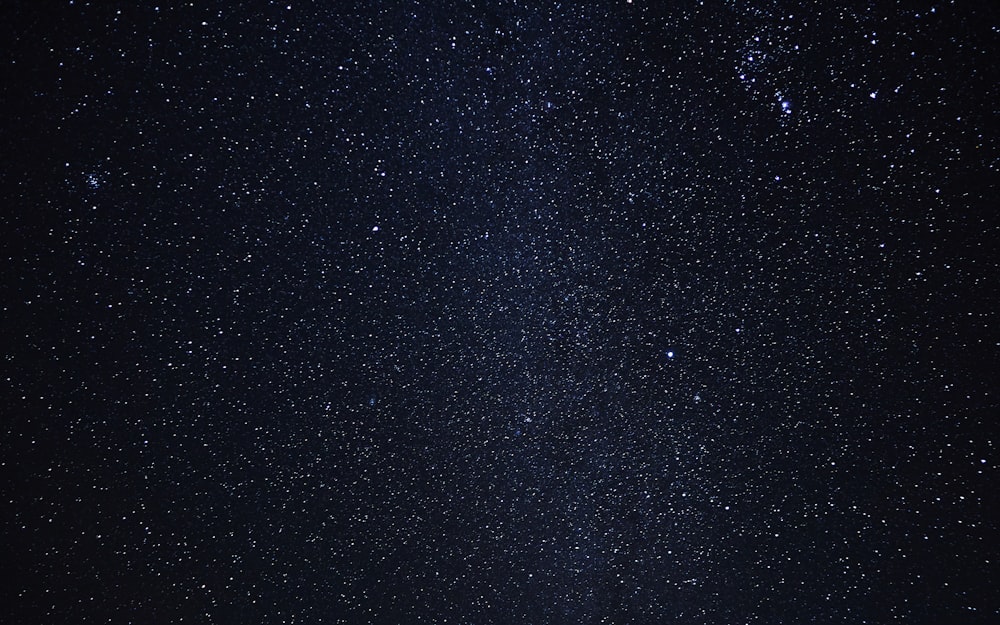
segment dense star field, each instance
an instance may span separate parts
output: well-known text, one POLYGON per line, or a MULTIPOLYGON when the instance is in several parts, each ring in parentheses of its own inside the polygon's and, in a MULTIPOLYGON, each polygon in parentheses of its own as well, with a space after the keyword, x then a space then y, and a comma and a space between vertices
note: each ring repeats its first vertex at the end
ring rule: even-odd
POLYGON ((2 143, 0 234, 0 530, 4 576, 0 621, 13 623, 562 624, 967 624, 1000 622, 1000 322, 1000 139, 1000 5, 986 1, 802 3, 780 1, 458 2, 106 2, 6 2, 0 12, 2 143))

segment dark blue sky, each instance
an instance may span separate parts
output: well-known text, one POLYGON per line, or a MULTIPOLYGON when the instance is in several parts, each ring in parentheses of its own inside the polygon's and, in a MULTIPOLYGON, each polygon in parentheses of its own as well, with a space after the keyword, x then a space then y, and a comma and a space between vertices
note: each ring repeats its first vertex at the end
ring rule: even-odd
POLYGON ((0 320, 3 341, 0 530, 8 574, 0 614, 17 623, 739 623, 994 623, 1000 616, 996 477, 1000 371, 997 104, 999 11, 989 3, 598 2, 391 3, 122 3, 12 2, 0 10, 2 134, 0 320))

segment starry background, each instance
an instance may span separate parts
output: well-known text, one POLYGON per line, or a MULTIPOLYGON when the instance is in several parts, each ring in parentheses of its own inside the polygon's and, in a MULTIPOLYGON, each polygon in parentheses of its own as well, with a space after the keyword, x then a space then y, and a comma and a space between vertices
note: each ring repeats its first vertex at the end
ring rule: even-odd
POLYGON ((2 136, 0 523, 4 621, 23 623, 977 623, 1000 623, 997 463, 1000 367, 997 116, 1000 9, 992 2, 601 2, 367 3, 83 2, 6 2, 0 11, 2 136))

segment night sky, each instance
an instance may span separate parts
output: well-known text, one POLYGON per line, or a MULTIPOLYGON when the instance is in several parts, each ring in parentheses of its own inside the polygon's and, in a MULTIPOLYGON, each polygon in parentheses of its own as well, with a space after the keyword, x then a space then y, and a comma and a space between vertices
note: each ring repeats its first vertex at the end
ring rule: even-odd
POLYGON ((807 2, 363 2, 93 2, 7 1, 0 10, 0 200, 0 563, 0 620, 6 623, 431 624, 967 624, 1000 622, 1000 122, 1000 5, 989 1, 807 2))

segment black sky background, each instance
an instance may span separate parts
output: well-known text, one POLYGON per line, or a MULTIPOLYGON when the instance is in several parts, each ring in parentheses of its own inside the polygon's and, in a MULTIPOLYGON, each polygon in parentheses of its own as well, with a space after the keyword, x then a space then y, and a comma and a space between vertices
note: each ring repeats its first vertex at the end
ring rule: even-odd
POLYGON ((0 307, 3 344, 0 449, 5 621, 23 623, 994 623, 1000 616, 997 516, 998 233, 997 42, 1000 13, 992 3, 636 2, 556 3, 181 3, 13 2, 0 9, 4 57, 0 307))

